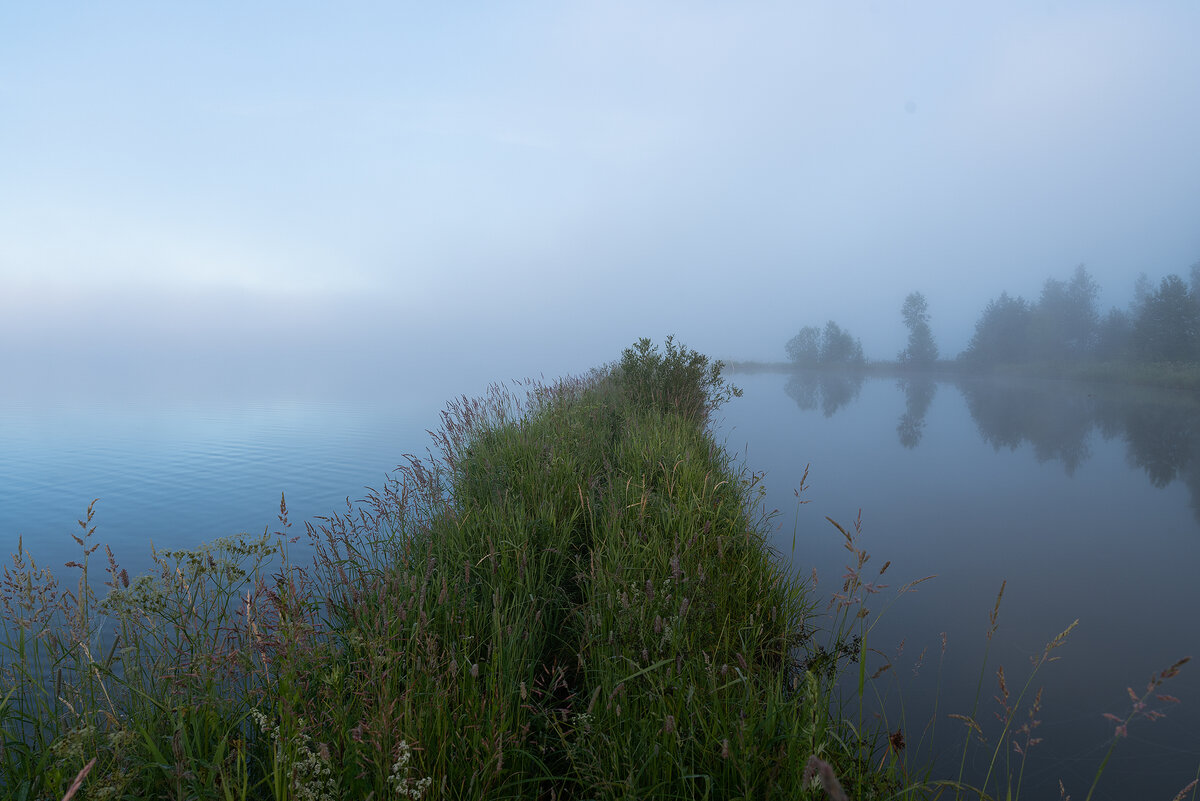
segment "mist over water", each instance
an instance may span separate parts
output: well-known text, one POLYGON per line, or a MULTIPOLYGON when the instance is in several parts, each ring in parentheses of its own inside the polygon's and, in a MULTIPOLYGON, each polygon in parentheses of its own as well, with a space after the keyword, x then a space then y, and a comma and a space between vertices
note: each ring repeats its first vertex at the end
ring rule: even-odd
POLYGON ((11 553, 21 537, 27 550, 55 571, 78 550, 70 539, 91 500, 98 498, 96 521, 98 539, 112 546, 120 563, 135 574, 150 567, 150 548, 189 548, 222 536, 278 529, 280 495, 284 495, 299 534, 306 519, 344 509, 344 500, 363 498, 366 486, 379 486, 404 453, 423 450, 432 410, 407 397, 388 403, 274 399, 221 403, 183 398, 173 403, 119 400, 74 407, 60 401, 38 406, 5 403, 0 431, 0 539, 11 553))
MULTIPOLYGON (((13 550, 20 536, 52 566, 72 558, 74 523, 97 496, 97 531, 132 571, 149 563, 145 551, 275 526, 282 492, 295 525, 361 496, 409 453, 423 454, 447 399, 482 394, 491 382, 586 373, 643 336, 676 339, 716 359, 805 364, 886 360, 936 370, 1103 368, 1118 380, 1200 381, 1200 104, 1200 3, 748 3, 394 4, 276 6, 215 1, 202 5, 0 4, 0 368, 0 542, 13 550)), ((826 514, 848 526, 862 512, 864 542, 893 585, 937 572, 882 619, 876 638, 928 657, 907 698, 910 710, 932 705, 932 658, 946 630, 945 698, 972 692, 987 618, 1001 580, 1009 580, 997 649, 1006 667, 1024 662, 1077 616, 1082 622, 1047 679, 1037 787, 1056 787, 1057 769, 1080 800, 1110 729, 1100 712, 1124 713, 1124 688, 1198 648, 1194 570, 1200 538, 1200 412, 1187 394, 1099 389, 1052 381, 874 379, 841 370, 735 375, 747 394, 723 410, 726 444, 766 476, 781 549, 826 592, 839 584, 845 551, 826 514), (810 464, 810 487, 799 507, 792 492, 810 464)), ((1200 691, 1185 670, 1182 708, 1122 741, 1109 773, 1154 778, 1137 796, 1172 798, 1200 761, 1200 691)))

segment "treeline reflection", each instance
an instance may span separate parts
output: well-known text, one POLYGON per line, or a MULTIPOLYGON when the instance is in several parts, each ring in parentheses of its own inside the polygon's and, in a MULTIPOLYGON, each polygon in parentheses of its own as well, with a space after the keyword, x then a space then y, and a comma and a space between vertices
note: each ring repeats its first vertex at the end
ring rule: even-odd
POLYGON ((814 410, 820 408, 825 417, 830 417, 842 408, 857 398, 866 379, 862 373, 855 371, 831 371, 797 370, 790 375, 784 389, 802 410, 814 410))
POLYGON ((925 418, 936 392, 937 384, 931 379, 924 377, 910 377, 898 380, 898 385, 905 395, 905 411, 897 425, 897 432, 901 446, 911 449, 919 445, 924 433, 925 418))
POLYGON ((998 451, 1004 448, 1014 450, 1026 443, 1030 444, 1039 463, 1059 461, 1068 475, 1072 475, 1091 455, 1088 443, 1089 433, 1098 425, 1094 413, 1093 397, 1084 390, 1059 382, 1038 383, 986 381, 958 381, 955 386, 962 393, 982 439, 998 451))
MULTIPOLYGON (((1039 463, 1057 462, 1071 476, 1091 457, 1090 443, 1093 430, 1108 440, 1123 439, 1129 464, 1143 471, 1152 485, 1161 489, 1178 480, 1188 487, 1193 515, 1200 523, 1200 402, 1186 394, 1125 387, 1099 387, 1060 381, 1033 381, 974 378, 935 381, 925 376, 907 376, 896 381, 905 403, 896 425, 898 443, 907 449, 918 447, 925 433, 926 419, 940 384, 950 384, 961 393, 981 439, 998 451, 1030 445, 1039 463)), ((802 410, 820 410, 828 418, 857 398, 866 379, 859 373, 804 371, 790 375, 784 389, 802 410)))

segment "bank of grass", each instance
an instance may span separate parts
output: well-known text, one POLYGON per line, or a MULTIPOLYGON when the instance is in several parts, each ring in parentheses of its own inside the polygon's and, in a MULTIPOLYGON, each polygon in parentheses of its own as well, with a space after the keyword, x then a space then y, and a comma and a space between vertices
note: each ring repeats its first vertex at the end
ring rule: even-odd
POLYGON ((1200 390, 1200 364, 1183 362, 1094 362, 1066 366, 1057 371, 1051 367, 1043 368, 1046 375, 1096 383, 1123 384, 1195 392, 1200 390))
POLYGON ((21 549, 4 572, 3 604, 0 794, 12 798, 343 799, 794 798, 838 797, 837 778, 853 798, 897 797, 908 781, 894 745, 861 715, 842 718, 830 700, 841 666, 866 654, 856 596, 864 580, 848 581, 838 629, 817 635, 805 585, 770 553, 757 476, 731 460, 708 431, 709 415, 737 392, 721 377, 721 365, 668 340, 662 352, 643 339, 613 365, 586 377, 453 402, 444 414, 437 459, 412 459, 364 505, 306 526, 312 559, 299 563, 283 503, 278 533, 227 539, 195 550, 155 553, 156 572, 131 580, 110 553, 97 552, 91 507, 77 537, 81 552, 69 584, 62 584, 21 549), (92 584, 106 567, 108 592, 101 598, 92 584))

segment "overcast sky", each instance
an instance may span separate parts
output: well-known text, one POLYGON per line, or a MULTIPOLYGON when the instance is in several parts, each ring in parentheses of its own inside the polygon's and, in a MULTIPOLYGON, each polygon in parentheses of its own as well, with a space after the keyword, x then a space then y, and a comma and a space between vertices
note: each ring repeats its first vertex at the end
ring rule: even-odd
POLYGON ((0 19, 0 357, 26 364, 42 351, 116 361, 163 350, 221 359, 262 348, 418 365, 431 358, 527 373, 577 371, 611 358, 638 336, 676 333, 685 343, 724 358, 783 358, 783 343, 803 325, 836 320, 862 338, 868 357, 891 357, 903 343, 899 307, 909 290, 924 291, 944 352, 961 351, 984 304, 1003 289, 1035 299, 1043 281, 1084 263, 1103 287, 1103 305, 1124 304, 1140 270, 1157 280, 1200 259, 1200 4, 1193 2, 606 2, 374 3, 4 3, 0 19))

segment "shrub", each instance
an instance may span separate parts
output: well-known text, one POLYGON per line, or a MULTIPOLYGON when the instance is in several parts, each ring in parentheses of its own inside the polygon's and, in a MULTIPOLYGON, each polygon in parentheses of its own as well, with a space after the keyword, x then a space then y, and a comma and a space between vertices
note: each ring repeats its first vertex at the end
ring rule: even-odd
POLYGON ((719 360, 711 362, 705 355, 681 345, 676 345, 672 335, 665 339, 665 352, 661 353, 649 338, 642 338, 631 347, 625 349, 612 374, 627 403, 636 408, 676 412, 701 425, 705 425, 713 411, 732 398, 742 396, 742 390, 722 379, 724 363, 719 360))

